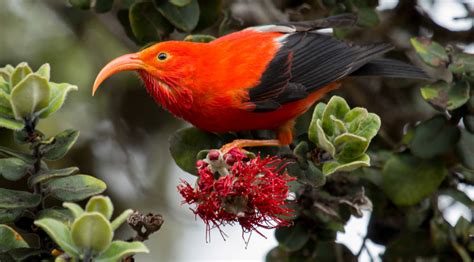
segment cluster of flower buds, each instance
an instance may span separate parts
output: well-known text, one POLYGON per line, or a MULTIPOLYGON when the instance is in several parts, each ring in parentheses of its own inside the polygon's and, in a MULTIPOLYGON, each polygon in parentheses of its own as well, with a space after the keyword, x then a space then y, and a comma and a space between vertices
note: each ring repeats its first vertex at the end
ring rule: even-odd
POLYGON ((260 234, 258 227, 269 229, 292 225, 290 219, 293 211, 286 206, 289 194, 288 182, 296 180, 284 171, 286 166, 282 159, 274 156, 263 158, 257 157, 249 158, 236 147, 225 154, 218 150, 211 150, 205 159, 197 161, 198 179, 194 187, 184 180, 177 188, 184 198, 183 202, 195 206, 191 210, 205 222, 207 234, 214 228, 218 228, 222 234, 221 226, 230 225, 237 223, 241 225, 244 233, 256 232, 260 234))

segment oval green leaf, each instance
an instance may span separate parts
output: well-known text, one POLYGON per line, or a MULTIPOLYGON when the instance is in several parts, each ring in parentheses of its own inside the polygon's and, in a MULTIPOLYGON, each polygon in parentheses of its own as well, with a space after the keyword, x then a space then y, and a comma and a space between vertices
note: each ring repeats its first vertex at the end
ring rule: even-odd
POLYGON ((55 83, 51 82, 49 83, 50 89, 50 95, 49 102, 48 106, 36 113, 42 118, 45 118, 49 116, 54 113, 61 108, 65 101, 67 96, 70 91, 77 91, 78 87, 77 86, 66 83, 55 83))
POLYGON ((48 81, 49 81, 50 77, 50 64, 48 63, 46 63, 44 64, 34 73, 44 78, 48 81))
POLYGON ((387 161, 383 169, 382 188, 387 195, 396 205, 403 206, 407 206, 417 204, 424 198, 435 192, 447 174, 448 172, 442 161, 436 160, 424 160, 416 158, 410 155, 394 155, 387 161))
POLYGON ((333 121, 331 119, 331 115, 338 119, 344 119, 345 115, 350 111, 350 109, 346 101, 341 97, 337 96, 333 96, 328 103, 325 108, 322 114, 322 127, 325 133, 329 136, 333 136, 336 129, 333 121))
POLYGON ((128 209, 124 211, 111 222, 112 230, 115 231, 119 226, 123 224, 134 211, 132 209, 128 209))
POLYGON ((198 23, 199 19, 200 12, 199 7, 197 0, 192 0, 188 5, 181 7, 176 6, 167 1, 154 0, 154 3, 159 12, 165 17, 177 28, 183 31, 190 32, 195 28, 198 23))
POLYGON ((12 91, 11 96, 11 103, 14 115, 17 120, 22 120, 30 117, 36 112, 48 106, 49 103, 50 89, 48 82, 45 78, 35 74, 30 74, 15 86, 12 91))
POLYGON ((50 180, 45 183, 45 187, 46 191, 50 193, 54 197, 60 200, 65 201, 79 201, 88 198, 88 197, 102 193, 106 189, 106 185, 103 181, 91 176, 87 175, 81 174, 67 177, 63 177, 50 180))
POLYGON ((0 253, 7 252, 14 249, 21 248, 25 248, 29 247, 28 245, 21 235, 18 233, 12 228, 6 225, 2 224, 0 224, 0 253))
POLYGON ((295 225, 290 227, 284 227, 276 229, 275 234, 276 239, 279 243, 279 245, 289 252, 298 250, 302 248, 306 244, 310 237, 310 233, 307 228, 300 224, 295 225))
POLYGON ((430 66, 437 67, 442 65, 446 65, 449 61, 448 56, 443 46, 429 39, 422 37, 415 37, 410 39, 411 43, 418 55, 423 61, 425 63, 430 66))
POLYGON ((364 154, 358 158, 351 160, 346 162, 341 160, 337 161, 336 160, 332 161, 324 162, 322 170, 324 175, 328 175, 332 174, 336 172, 349 172, 353 171, 358 168, 362 167, 366 167, 370 166, 370 157, 366 154, 364 154))
POLYGON ((469 100, 470 96, 470 86, 469 82, 464 80, 460 80, 450 84, 444 81, 439 81, 435 83, 427 85, 420 89, 423 98, 435 108, 442 111, 447 110, 453 110, 458 108, 465 104, 469 100))
POLYGON ((41 196, 39 195, 24 191, 11 190, 2 188, 0 188, 0 208, 30 208, 39 205, 41 200, 41 196))
POLYGON ((95 258, 95 262, 111 262, 120 261, 122 258, 130 256, 134 254, 143 253, 149 253, 148 248, 141 242, 136 241, 132 242, 127 242, 118 240, 112 242, 110 246, 99 256, 95 258))
POLYGON ((448 68, 451 72, 456 74, 473 73, 474 71, 474 54, 470 54, 461 52, 457 52, 453 54, 452 55, 452 61, 449 65, 448 68))
POLYGON ((95 196, 91 198, 90 198, 85 208, 86 212, 98 212, 105 216, 108 220, 110 219, 113 213, 114 208, 112 202, 109 197, 103 196, 95 196))
POLYGON ((18 64, 14 70, 10 72, 10 85, 11 89, 12 89, 27 76, 33 72, 26 62, 21 62, 23 63, 18 64))
POLYGON ((68 254, 73 257, 77 257, 79 253, 73 242, 71 237, 71 233, 69 229, 65 224, 60 221, 50 218, 41 218, 43 219, 35 220, 34 224, 44 230, 53 240, 58 246, 68 254))
POLYGON ((189 128, 186 128, 179 130, 172 135, 170 141, 170 151, 173 158, 178 166, 185 171, 191 174, 195 175, 197 171, 195 166, 197 161, 196 157, 199 152, 204 149, 210 149, 219 148, 224 144, 217 135, 203 131, 193 127, 189 128))
POLYGON ((456 126, 450 125, 444 116, 439 115, 420 124, 415 128, 413 136, 409 144, 412 153, 416 156, 428 159, 445 153, 452 149, 459 140, 460 138, 460 131, 456 126))
POLYGON ((67 209, 54 207, 55 208, 50 208, 44 209, 38 212, 37 217, 37 219, 41 219, 45 218, 54 219, 68 225, 74 220, 74 217, 71 211, 67 209))
POLYGON ((79 136, 79 131, 70 129, 64 131, 60 133, 55 136, 53 142, 44 146, 43 149, 44 154, 43 157, 47 160, 53 161, 61 159, 70 149, 74 144, 79 136))
POLYGON ((32 176, 28 179, 28 185, 31 187, 36 184, 42 182, 44 182, 48 180, 53 178, 69 176, 75 174, 79 172, 79 168, 75 167, 72 167, 68 168, 60 169, 44 170, 40 171, 40 173, 36 175, 32 176))
POLYGON ((21 121, 1 116, 0 117, 0 127, 2 127, 13 130, 20 130, 24 128, 24 123, 21 121))
POLYGON ((93 212, 89 213, 84 213, 78 218, 74 222, 71 227, 71 236, 74 243, 80 250, 93 252, 93 254, 99 254, 110 246, 113 236, 113 232, 110 224, 108 220, 101 214, 97 212, 93 212))
POLYGON ((139 43, 144 44, 161 40, 163 36, 169 35, 174 29, 173 25, 154 7, 153 3, 149 2, 137 2, 131 6, 129 14, 129 22, 131 30, 136 39, 139 43))
POLYGON ((15 158, 11 157, 13 158, 8 158, 0 159, 0 175, 4 177, 6 179, 12 181, 16 181, 20 179, 27 174, 29 169, 33 167, 22 160, 18 158, 15 158))

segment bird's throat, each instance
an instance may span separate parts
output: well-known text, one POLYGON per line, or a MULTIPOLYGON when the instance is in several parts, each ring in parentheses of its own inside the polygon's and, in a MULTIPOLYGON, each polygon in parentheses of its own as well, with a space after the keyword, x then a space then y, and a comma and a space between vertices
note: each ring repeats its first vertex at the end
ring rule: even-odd
POLYGON ((159 79, 148 73, 144 71, 139 71, 139 74, 142 79, 143 80, 148 93, 153 97, 155 101, 159 104, 165 109, 169 111, 178 117, 185 118, 188 113, 189 115, 189 110, 192 106, 193 99, 192 98, 192 93, 188 90, 165 81, 166 80, 159 79))

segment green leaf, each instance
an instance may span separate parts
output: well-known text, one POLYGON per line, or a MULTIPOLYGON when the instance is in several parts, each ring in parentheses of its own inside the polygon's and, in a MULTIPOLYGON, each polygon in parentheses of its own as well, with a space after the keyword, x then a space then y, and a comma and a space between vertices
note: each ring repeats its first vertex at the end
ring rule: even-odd
POLYGON ((0 127, 2 127, 13 130, 19 130, 23 129, 24 125, 24 123, 20 121, 13 119, 8 118, 0 116, 0 127))
POLYGON ((92 212, 90 213, 84 213, 78 218, 74 222, 71 227, 71 236, 74 243, 80 250, 87 251, 92 251, 95 255, 99 254, 110 246, 113 236, 113 232, 110 224, 108 220, 101 214, 97 212, 92 212))
POLYGON ((57 169, 43 170, 38 173, 37 175, 31 176, 28 180, 28 184, 31 188, 35 184, 47 181, 53 178, 69 176, 75 174, 79 172, 79 169, 76 167, 69 167, 71 168, 57 169))
POLYGON ((119 261, 123 258, 134 254, 143 253, 149 253, 148 248, 141 242, 136 241, 132 242, 127 242, 118 240, 112 242, 110 246, 102 253, 97 257, 95 259, 96 262, 112 262, 119 261))
POLYGON ((214 36, 208 35, 199 34, 195 34, 193 35, 189 35, 185 37, 184 41, 196 42, 203 43, 207 43, 212 41, 216 39, 214 36))
POLYGON ((186 128, 179 130, 172 135, 170 141, 170 151, 173 158, 178 166, 185 171, 191 174, 196 174, 197 171, 195 166, 197 161, 196 156, 201 150, 206 149, 220 148, 223 144, 217 135, 203 131, 193 127, 189 128, 186 128))
POLYGON ((111 222, 111 226, 113 231, 115 231, 118 227, 124 223, 133 212, 133 210, 132 209, 128 209, 124 211, 111 222))
POLYGON ((369 116, 369 115, 368 111, 364 108, 358 107, 351 109, 344 117, 343 121, 345 122, 347 126, 348 132, 353 133, 355 133, 361 126, 361 122, 369 116))
POLYGON ((302 248, 308 241, 310 237, 310 233, 307 228, 300 224, 293 225, 295 226, 287 227, 277 228, 275 232, 275 236, 281 247, 290 252, 298 250, 302 248))
POLYGON ((41 195, 33 194, 29 192, 13 190, 5 189, 0 187, 0 208, 28 208, 37 206, 41 200, 41 195))
POLYGON ((34 74, 30 74, 15 86, 11 94, 11 103, 14 115, 17 120, 22 120, 30 117, 36 112, 48 106, 49 103, 50 89, 48 82, 45 78, 39 76, 34 74))
POLYGON ((112 202, 109 197, 103 196, 95 196, 91 198, 90 198, 85 208, 86 212, 98 212, 105 216, 106 219, 110 220, 111 217, 113 213, 114 208, 112 202))
POLYGON ((364 118, 360 119, 358 127, 353 133, 357 135, 365 138, 370 141, 371 141, 372 138, 376 136, 381 126, 381 121, 379 116, 373 113, 368 113, 364 118))
POLYGON ((73 214, 74 218, 78 218, 80 216, 84 213, 84 209, 83 211, 82 207, 75 203, 71 202, 65 202, 64 204, 63 202, 63 207, 67 208, 73 214))
POLYGON ((315 166, 313 162, 309 161, 306 161, 308 166, 307 170, 302 170, 301 174, 298 177, 298 181, 312 186, 313 187, 318 187, 323 186, 326 182, 326 178, 322 171, 315 166))
POLYGON ((13 209, 9 208, 7 209, 0 209, 0 224, 7 223, 11 223, 15 221, 23 212, 24 209, 21 208, 17 209, 13 209))
POLYGON ((57 220, 50 218, 41 218, 43 219, 35 220, 34 224, 44 230, 53 240, 58 246, 68 254, 73 257, 77 257, 79 252, 75 246, 73 242, 71 237, 71 233, 68 227, 63 223, 57 220))
POLYGON ((410 155, 394 155, 387 161, 383 169, 383 173, 382 188, 387 195, 396 205, 403 206, 407 206, 416 204, 426 197, 435 192, 447 174, 448 172, 444 166, 443 162, 438 160, 426 160, 418 159, 410 155))
POLYGON ((421 88, 421 93, 424 99, 434 107, 434 108, 442 111, 447 110, 453 110, 458 108, 465 104, 469 100, 470 96, 470 86, 468 81, 461 80, 454 83, 450 84, 444 81, 439 81, 435 83, 427 85, 421 88))
POLYGON ((28 245, 21 235, 18 233, 12 228, 6 225, 2 224, 0 224, 0 253, 6 252, 14 249, 21 248, 25 248, 29 247, 28 245))
POLYGON ((69 0, 69 3, 73 6, 80 9, 87 10, 90 8, 91 4, 91 0, 69 0))
MULTIPOLYGON (((308 130, 308 136, 309 140, 315 144, 319 143, 318 142, 318 133, 319 132, 318 121, 322 118, 322 114, 324 111, 325 106, 326 108, 326 104, 322 103, 318 103, 313 112, 311 121, 308 130)), ((321 125, 320 123, 319 126, 321 125)))
POLYGON ((41 219, 46 218, 54 219, 68 225, 74 220, 74 217, 71 211, 67 209, 63 208, 58 208, 54 207, 56 208, 50 208, 44 209, 38 212, 37 217, 37 219, 41 219))
POLYGON ((317 137, 316 141, 310 140, 316 144, 319 148, 323 149, 327 152, 333 157, 335 156, 336 152, 336 150, 334 146, 328 139, 325 132, 324 131, 322 126, 322 122, 319 118, 316 122, 316 131, 317 137))
POLYGON ((154 3, 159 12, 171 22, 174 26, 183 31, 190 32, 195 28, 199 20, 200 11, 199 6, 197 0, 193 0, 187 5, 183 7, 178 7, 174 5, 167 1, 154 0, 154 3))
POLYGON ((370 157, 366 154, 364 154, 358 158, 345 162, 340 160, 338 161, 335 160, 326 162, 323 165, 323 169, 322 167, 323 174, 327 176, 336 172, 349 172, 361 167, 366 167, 370 166, 370 157))
POLYGON ((129 14, 129 21, 132 32, 138 42, 143 44, 147 43, 161 40, 163 36, 169 35, 174 29, 173 25, 162 15, 158 11, 151 2, 136 2, 131 8, 129 14))
POLYGON ((10 108, 11 106, 10 99, 10 95, 8 92, 9 87, 7 82, 2 78, 0 76, 0 106, 10 108))
POLYGON ((364 137, 349 133, 345 133, 338 136, 334 139, 334 145, 337 151, 334 158, 337 160, 349 160, 357 158, 364 154, 368 146, 370 141, 364 137))
POLYGON ((69 92, 72 91, 77 91, 78 87, 77 86, 66 83, 55 83, 51 82, 49 83, 50 89, 50 93, 49 102, 48 106, 36 113, 38 114, 40 118, 45 118, 49 116, 54 113, 61 108, 65 101, 69 92))
POLYGON ((21 62, 23 63, 18 64, 16 68, 11 72, 10 79, 10 85, 11 89, 14 89, 18 83, 19 83, 30 74, 33 72, 26 62, 21 62))
POLYGON ((367 7, 362 7, 364 8, 359 8, 357 11, 358 16, 357 25, 363 27, 373 27, 379 24, 380 20, 377 13, 373 8, 367 7))
POLYGON ((169 0, 170 3, 179 7, 183 7, 191 3, 192 0, 169 0))
POLYGON ((6 179, 12 181, 16 181, 20 179, 27 174, 28 170, 33 167, 22 160, 17 158, 2 158, 4 159, 0 159, 0 175, 4 177, 6 179))
POLYGON ((423 61, 425 63, 430 66, 437 67, 442 65, 446 65, 449 61, 448 56, 443 46, 442 46, 436 42, 432 41, 429 39, 422 37, 415 37, 410 39, 411 44, 415 49, 418 55, 423 61))
POLYGON ((198 0, 200 13, 199 16, 199 21, 197 25, 194 29, 193 31, 200 31, 205 29, 215 24, 219 19, 222 13, 223 13, 222 8, 222 0, 198 0))
POLYGON ((61 159, 70 149, 74 144, 79 136, 79 131, 68 129, 58 134, 54 137, 54 141, 50 144, 48 144, 43 147, 44 155, 43 155, 46 160, 53 161, 61 159))
POLYGON ((323 112, 321 120, 322 120, 322 127, 325 133, 329 136, 334 135, 335 129, 334 121, 331 120, 331 115, 338 119, 344 119, 345 115, 350 111, 350 109, 346 101, 342 98, 338 96, 333 96, 328 103, 323 112))
POLYGON ((409 144, 412 153, 416 156, 423 158, 431 158, 445 153, 452 149, 455 144, 460 140, 460 132, 457 127, 449 124, 443 115, 437 115, 431 119, 421 123, 415 128, 413 136, 409 144))
POLYGON ((460 159, 464 166, 470 169, 474 169, 474 134, 473 134, 469 132, 464 129, 461 129, 461 138, 458 143, 456 149, 458 158, 460 159))
POLYGON ((474 115, 465 115, 463 118, 463 122, 465 127, 469 132, 474 133, 474 115))
POLYGON ((112 9, 114 1, 112 0, 95 0, 95 4, 94 8, 95 12, 100 13, 104 13, 109 11, 112 9))
POLYGON ((452 54, 452 62, 449 64, 448 69, 453 73, 458 74, 469 73, 473 73, 474 71, 474 55, 472 54, 465 53, 459 52, 455 52, 457 53, 452 54))
POLYGON ((4 67, 0 68, 0 76, 2 76, 5 80, 9 81, 10 75, 14 72, 15 68, 12 65, 8 64, 4 67))
POLYGON ((60 200, 65 201, 79 201, 88 198, 88 197, 102 193, 106 188, 106 185, 103 181, 91 176, 87 175, 80 174, 78 175, 58 178, 50 180, 45 183, 45 187, 46 191, 50 193, 54 197, 60 200))
POLYGON ((33 164, 36 160, 34 157, 28 154, 5 147, 0 146, 0 153, 4 155, 14 157, 19 158, 24 161, 28 163, 33 164))
POLYGON ((49 63, 46 63, 44 64, 34 73, 44 78, 48 81, 50 80, 50 67, 49 63))

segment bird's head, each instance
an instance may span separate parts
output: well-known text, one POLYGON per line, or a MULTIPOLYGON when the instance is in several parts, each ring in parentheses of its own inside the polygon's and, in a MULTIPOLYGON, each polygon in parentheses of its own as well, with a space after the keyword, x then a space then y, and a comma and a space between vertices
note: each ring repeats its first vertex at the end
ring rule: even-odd
POLYGON ((171 91, 178 87, 193 75, 194 67, 192 62, 195 58, 196 48, 192 48, 194 43, 174 41, 169 41, 156 44, 136 53, 127 54, 119 57, 108 63, 99 73, 94 82, 92 93, 94 95, 102 82, 113 74, 124 71, 137 71, 142 79, 143 79, 148 90, 155 93, 159 90, 164 90, 171 91))

